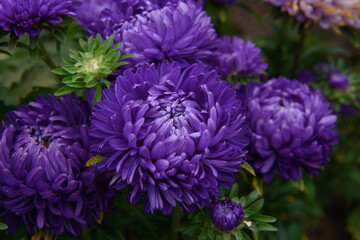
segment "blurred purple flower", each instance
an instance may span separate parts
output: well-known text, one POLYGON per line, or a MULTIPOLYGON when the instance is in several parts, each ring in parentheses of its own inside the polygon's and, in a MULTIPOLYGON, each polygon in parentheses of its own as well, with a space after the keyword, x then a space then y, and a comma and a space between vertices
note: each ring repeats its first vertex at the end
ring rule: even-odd
POLYGON ((182 70, 178 63, 169 63, 165 61, 157 66, 146 64, 139 67, 135 73, 128 70, 118 77, 108 90, 104 90, 102 101, 95 104, 91 119, 92 126, 90 132, 92 142, 91 149, 94 153, 109 157, 100 163, 105 165, 109 171, 116 171, 110 184, 119 190, 129 185, 134 187, 126 198, 135 205, 144 193, 144 207, 146 211, 162 210, 164 214, 170 214, 172 208, 176 206, 176 200, 184 212, 193 211, 198 207, 208 205, 210 200, 220 195, 220 186, 230 188, 235 180, 233 174, 239 171, 246 151, 242 150, 249 144, 249 131, 245 118, 245 114, 240 102, 236 97, 235 91, 230 88, 228 83, 221 81, 215 70, 209 71, 207 66, 202 64, 194 64, 182 70))
POLYGON ((298 77, 299 81, 303 83, 314 82, 316 82, 316 80, 311 71, 307 70, 303 70, 299 72, 298 77))
POLYGON ((220 200, 212 201, 209 208, 209 212, 210 218, 214 226, 220 230, 224 232, 233 230, 234 229, 241 223, 245 214, 245 212, 243 208, 242 207, 241 203, 237 204, 230 199, 223 199, 225 200, 220 200))
POLYGON ((30 235, 35 234, 34 230, 45 230, 51 233, 58 234, 64 233, 69 236, 81 236, 81 228, 91 227, 93 223, 93 218, 100 218, 99 213, 110 209, 114 192, 107 187, 110 180, 104 169, 95 166, 85 167, 85 163, 90 157, 88 153, 88 137, 90 109, 84 100, 68 95, 62 96, 59 100, 50 95, 44 97, 38 97, 27 105, 20 105, 16 111, 8 113, 7 118, 0 129, 1 136, 0 147, 0 216, 5 216, 5 222, 9 227, 8 232, 15 233, 20 225, 25 225, 30 235))
POLYGON ((30 36, 35 36, 40 34, 42 23, 54 24, 58 24, 63 21, 61 17, 66 16, 75 16, 75 7, 78 5, 76 1, 68 0, 50 0, 46 1, 40 0, 0 0, 0 26, 6 31, 14 31, 15 35, 20 37, 27 32, 30 36))
POLYGON ((268 65, 267 63, 262 63, 261 60, 262 58, 260 54, 261 50, 257 47, 254 46, 256 45, 249 40, 245 42, 240 37, 234 36, 231 42, 229 36, 224 36, 219 42, 217 51, 215 51, 215 61, 214 66, 219 72, 222 76, 227 76, 233 73, 238 74, 251 75, 255 75, 267 69, 268 65))
POLYGON ((322 28, 335 28, 345 26, 347 25, 356 28, 360 28, 359 4, 359 0, 328 0, 324 1, 316 0, 266 0, 274 5, 282 8, 282 11, 287 12, 291 15, 295 16, 299 21, 303 22, 307 21, 311 21, 319 23, 322 28))
POLYGON ((126 68, 140 65, 144 63, 160 62, 164 60, 175 61, 179 62, 184 66, 192 63, 209 61, 218 43, 216 33, 210 20, 211 20, 201 8, 196 4, 191 2, 179 1, 177 5, 169 5, 157 10, 154 10, 145 15, 139 15, 131 21, 124 24, 121 30, 121 36, 118 41, 122 40, 124 42, 123 49, 124 53, 134 54, 136 58, 129 59, 129 64, 125 65, 126 68))
POLYGON ((338 132, 333 129, 335 125, 337 118, 329 108, 329 102, 321 95, 320 91, 311 90, 306 84, 293 80, 289 80, 281 77, 276 78, 264 83, 251 83, 241 90, 240 95, 243 98, 248 110, 248 117, 252 134, 251 148, 247 158, 256 171, 264 174, 265 181, 271 181, 274 175, 275 171, 283 178, 296 180, 302 177, 302 168, 308 171, 312 174, 318 175, 318 169, 329 162, 328 155, 332 152, 331 145, 338 143, 338 132))
POLYGON ((334 67, 330 64, 324 63, 318 63, 316 66, 327 79, 329 84, 331 88, 341 90, 345 90, 349 88, 350 87, 349 76, 348 74, 341 73, 338 69, 334 67))

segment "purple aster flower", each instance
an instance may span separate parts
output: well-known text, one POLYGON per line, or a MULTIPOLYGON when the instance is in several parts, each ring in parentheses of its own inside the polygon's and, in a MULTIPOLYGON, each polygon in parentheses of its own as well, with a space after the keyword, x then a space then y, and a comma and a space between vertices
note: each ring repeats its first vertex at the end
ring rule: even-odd
POLYGON ((15 35, 20 37, 27 32, 30 36, 40 35, 41 27, 42 23, 54 24, 58 24, 63 21, 61 17, 66 16, 75 16, 75 11, 76 1, 68 0, 49 0, 45 1, 41 0, 0 0, 0 26, 6 31, 14 31, 15 35))
POLYGON ((320 70, 320 71, 328 80, 328 82, 331 88, 341 90, 345 90, 349 88, 350 87, 349 76, 348 74, 341 73, 338 69, 334 67, 330 64, 322 63, 318 63, 316 67, 320 70))
POLYGON ((237 204, 230 199, 223 199, 225 200, 220 200, 212 201, 209 208, 209 214, 212 222, 215 227, 224 232, 233 230, 234 229, 238 226, 239 226, 242 221, 245 214, 245 212, 243 208, 242 207, 241 203, 237 204))
POLYGON ((215 61, 214 66, 219 72, 223 76, 227 76, 233 73, 238 74, 242 74, 249 75, 258 74, 262 71, 266 70, 269 64, 261 62, 260 48, 254 46, 256 45, 249 40, 245 42, 243 39, 236 36, 234 36, 231 42, 229 36, 224 36, 220 41, 218 45, 218 49, 215 53, 215 61))
POLYGON ((94 218, 100 219, 99 212, 111 209, 113 193, 107 186, 110 180, 104 169, 95 166, 85 167, 85 163, 90 157, 88 151, 88 137, 90 109, 86 102, 71 95, 64 95, 59 100, 49 94, 45 97, 36 97, 35 101, 25 105, 20 105, 16 111, 8 113, 7 118, 0 130, 1 135, 0 144, 0 216, 5 216, 5 221, 9 227, 9 232, 14 233, 20 225, 24 224, 31 235, 35 234, 34 229, 43 230, 56 234, 64 233, 70 236, 81 236, 81 228, 86 228, 92 226, 94 218))
POLYGON ((313 90, 306 85, 295 80, 289 80, 281 77, 276 78, 264 83, 251 83, 246 87, 242 89, 240 94, 243 98, 248 110, 247 116, 250 122, 250 127, 252 131, 251 148, 247 158, 256 171, 264 174, 265 181, 271 181, 276 170, 282 178, 296 180, 302 177, 302 168, 308 171, 312 174, 318 175, 318 169, 329 162, 328 155, 332 152, 331 145, 338 143, 338 132, 333 129, 335 125, 337 118, 329 108, 329 102, 322 96, 320 91, 313 90))
POLYGON ((164 60, 175 61, 179 62, 184 66, 190 63, 201 62, 207 62, 217 46, 217 39, 215 30, 210 21, 211 20, 201 8, 196 4, 191 2, 179 1, 178 5, 169 5, 157 10, 154 10, 145 15, 138 16, 132 21, 125 23, 122 28, 120 40, 124 41, 123 49, 124 53, 130 53, 136 56, 128 61, 127 68, 140 65, 144 63, 160 62, 164 60))
MULTIPOLYGON (((177 3, 177 0, 107 0, 82 0, 82 7, 78 9, 77 16, 79 20, 79 24, 85 27, 90 35, 95 36, 98 32, 105 38, 106 38, 113 34, 118 35, 124 22, 131 20, 136 15, 146 13, 150 11, 164 7, 165 5, 177 3)), ((118 42, 122 41, 118 38, 118 42)))
POLYGON ((360 28, 359 4, 359 0, 328 0, 324 1, 316 0, 266 0, 274 5, 282 8, 282 11, 287 12, 291 15, 295 16, 298 20, 302 22, 309 21, 318 22, 322 28, 335 28, 345 26, 347 25, 356 28, 360 28))
POLYGON ((127 69, 108 90, 103 90, 103 100, 95 104, 91 119, 92 126, 89 134, 92 138, 91 150, 96 153, 108 157, 100 163, 106 166, 107 170, 116 172, 110 184, 119 190, 129 185, 134 187, 126 198, 134 205, 144 194, 144 207, 146 211, 162 210, 164 214, 169 214, 177 201, 184 212, 193 211, 197 208, 209 204, 210 199, 221 194, 219 186, 230 188, 235 179, 233 174, 239 171, 246 151, 242 150, 248 145, 249 140, 248 129, 243 108, 235 93, 226 81, 221 81, 215 70, 210 71, 206 65, 200 64, 194 64, 182 70, 178 63, 169 63, 165 61, 157 66, 146 64, 139 67, 135 73, 127 69))

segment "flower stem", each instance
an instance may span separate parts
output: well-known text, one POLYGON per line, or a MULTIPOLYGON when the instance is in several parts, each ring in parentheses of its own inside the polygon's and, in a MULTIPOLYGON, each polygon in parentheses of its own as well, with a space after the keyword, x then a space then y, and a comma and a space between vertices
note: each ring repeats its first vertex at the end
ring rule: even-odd
POLYGON ((178 234, 176 230, 180 223, 181 213, 180 215, 180 210, 179 206, 176 206, 173 211, 171 217, 172 215, 172 219, 171 234, 171 240, 178 240, 178 234))
MULTIPOLYGON (((38 50, 39 50, 41 54, 40 54, 42 59, 47 66, 48 66, 50 70, 57 68, 57 66, 51 58, 48 53, 41 40, 39 40, 38 45, 38 50)), ((59 82, 61 82, 61 78, 58 75, 54 74, 53 73, 54 78, 59 82)))
POLYGON ((304 48, 306 36, 307 36, 306 31, 303 24, 301 24, 299 28, 300 34, 299 43, 298 41, 298 46, 295 57, 293 66, 291 71, 291 75, 292 77, 296 77, 297 72, 300 64, 300 59, 304 48))

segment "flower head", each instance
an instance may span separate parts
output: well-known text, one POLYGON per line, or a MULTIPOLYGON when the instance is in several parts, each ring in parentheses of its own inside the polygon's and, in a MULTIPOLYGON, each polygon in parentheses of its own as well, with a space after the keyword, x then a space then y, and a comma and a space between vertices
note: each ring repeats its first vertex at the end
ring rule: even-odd
POLYGON ((316 67, 320 70, 321 74, 327 78, 330 87, 334 89, 343 90, 347 90, 350 86, 349 75, 347 74, 341 73, 339 69, 336 68, 330 64, 320 63, 318 63, 316 67))
MULTIPOLYGON (((124 23, 132 19, 138 14, 146 13, 153 10, 161 8, 168 4, 173 3, 177 3, 177 0, 116 0, 118 1, 110 0, 82 0, 82 7, 78 9, 77 14, 79 21, 80 25, 83 25, 87 30, 90 35, 95 36, 99 33, 105 38, 106 38, 118 31, 124 23)), ((120 38, 119 41, 123 41, 120 38)))
POLYGON ((212 201, 209 208, 209 214, 212 222, 215 227, 224 232, 233 230, 234 229, 241 223, 245 214, 245 212, 243 208, 242 207, 241 203, 237 204, 230 199, 223 199, 225 200, 220 200, 212 201))
POLYGON ((82 99, 67 95, 57 99, 50 95, 44 97, 37 97, 35 101, 28 104, 19 106, 17 110, 9 113, 6 120, 0 130, 1 135, 0 144, 0 216, 5 216, 5 221, 9 227, 9 232, 14 233, 20 225, 24 224, 32 236, 35 229, 57 234, 65 233, 70 236, 80 236, 82 227, 90 227, 93 223, 93 218, 100 218, 99 213, 110 209, 114 193, 108 188, 109 178, 105 174, 105 170, 95 166, 85 167, 85 163, 90 157, 88 151, 88 136, 90 108, 82 99))
POLYGON ((78 2, 71 0, 50 0, 46 1, 38 0, 0 0, 0 26, 7 31, 14 31, 16 36, 20 37, 27 32, 31 36, 35 36, 40 34, 42 23, 54 24, 58 24, 63 21, 61 17, 66 16, 75 16, 75 7, 78 2))
POLYGON ((285 11, 294 16, 301 22, 309 21, 318 22, 322 28, 335 28, 345 26, 351 26, 356 28, 360 28, 360 5, 358 0, 329 0, 325 1, 313 0, 265 0, 277 6, 282 7, 282 11, 285 11))
POLYGON ((337 118, 329 108, 329 102, 321 95, 320 91, 311 90, 306 84, 293 80, 289 80, 281 77, 276 78, 264 83, 250 83, 247 87, 242 89, 241 93, 248 110, 247 114, 252 132, 251 148, 248 157, 249 161, 253 166, 255 170, 263 174, 266 181, 270 181, 273 177, 275 170, 282 178, 296 180, 302 177, 302 168, 308 171, 312 174, 318 175, 317 169, 329 162, 328 155, 332 152, 331 145, 336 144, 338 139, 338 132, 333 129, 335 125, 337 118))
POLYGON ((162 210, 165 214, 169 214, 177 201, 183 211, 193 211, 198 207, 208 204, 209 200, 221 194, 219 186, 230 188, 235 179, 233 173, 240 171, 239 165, 243 163, 244 149, 249 142, 248 131, 244 111, 234 91, 230 88, 228 83, 219 81, 219 77, 215 71, 209 71, 207 66, 200 64, 194 64, 182 70, 178 63, 169 63, 165 61, 157 66, 145 64, 139 67, 135 73, 129 70, 120 75, 108 90, 103 90, 103 100, 95 104, 91 119, 92 126, 90 132, 92 139, 91 151, 109 158, 100 162, 110 171, 116 171, 111 183, 118 191, 128 185, 134 186, 127 199, 134 204, 144 195, 144 207, 146 211, 162 210))
MULTIPOLYGON (((217 39, 215 31, 210 21, 211 20, 201 8, 196 4, 189 1, 179 1, 178 5, 168 5, 160 9, 154 10, 144 15, 139 15, 131 21, 125 23, 121 29, 118 39, 124 42, 124 52, 133 54, 137 57, 132 59, 126 67, 137 66, 145 63, 160 62, 164 60, 175 61, 179 62, 184 66, 190 63, 209 61, 209 57, 211 56, 217 45, 217 39)), ((114 34, 116 42, 116 34, 114 34)))
POLYGON ((237 74, 252 75, 258 74, 262 71, 266 70, 269 64, 261 62, 260 48, 255 47, 254 43, 248 40, 246 42, 242 39, 236 36, 234 36, 231 42, 229 36, 224 36, 220 41, 218 45, 218 49, 215 53, 215 67, 219 72, 223 76, 227 76, 233 73, 237 74))

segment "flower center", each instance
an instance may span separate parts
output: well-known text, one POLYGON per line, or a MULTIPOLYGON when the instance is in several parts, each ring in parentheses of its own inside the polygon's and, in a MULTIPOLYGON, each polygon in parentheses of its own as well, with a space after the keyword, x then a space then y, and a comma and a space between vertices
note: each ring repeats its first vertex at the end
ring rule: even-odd
POLYGON ((87 62, 84 67, 85 72, 92 74, 96 72, 99 68, 98 62, 94 59, 92 59, 88 61, 87 62))

